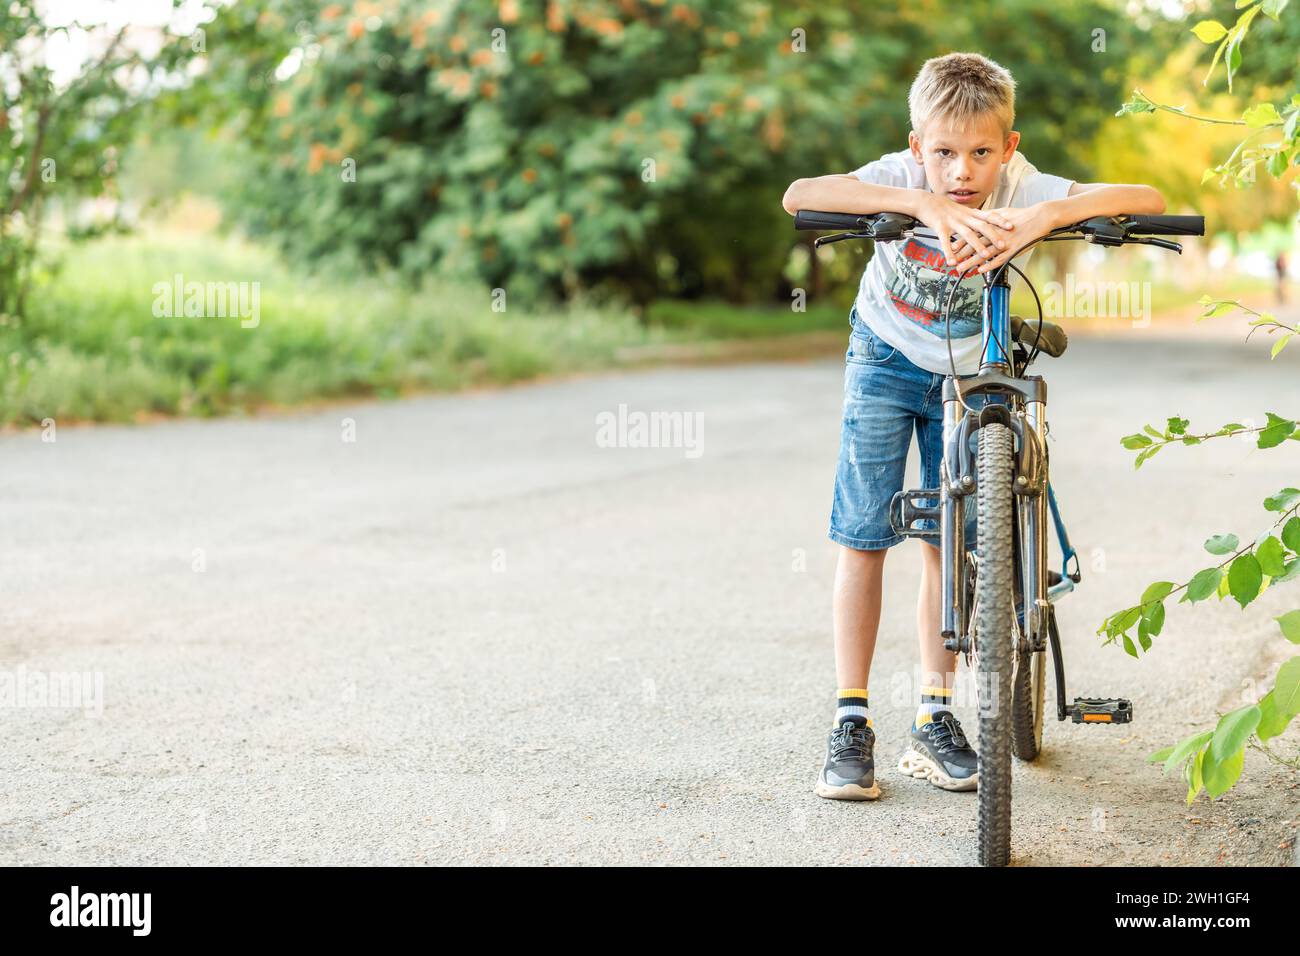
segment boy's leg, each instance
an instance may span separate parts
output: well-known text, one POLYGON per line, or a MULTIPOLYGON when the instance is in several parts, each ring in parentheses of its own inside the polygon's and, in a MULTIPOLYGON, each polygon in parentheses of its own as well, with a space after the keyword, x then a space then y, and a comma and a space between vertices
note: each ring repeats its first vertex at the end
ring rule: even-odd
POLYGON ((883 563, 888 550, 860 550, 840 545, 833 590, 833 622, 837 687, 842 688, 867 688, 881 614, 883 563))
POLYGON ((854 330, 846 360, 844 399, 840 448, 828 536, 839 545, 833 601, 833 622, 838 689, 866 689, 881 613, 883 564, 887 550, 904 539, 893 530, 889 518, 889 504, 895 492, 902 489, 908 450, 929 377, 915 368, 900 352, 879 342, 871 331, 854 330))
POLYGON ((844 400, 840 450, 828 536, 839 545, 832 610, 837 678, 837 705, 834 726, 828 737, 826 759, 816 785, 817 795, 838 799, 873 799, 880 794, 874 775, 874 730, 867 715, 868 678, 881 615, 882 572, 886 549, 904 540, 891 527, 888 511, 891 498, 902 487, 908 448, 928 376, 916 369, 899 351, 878 341, 872 331, 855 325, 846 359, 844 400))
POLYGON ((827 755, 815 787, 817 795, 832 799, 871 800, 879 797, 880 789, 875 780, 874 759, 874 730, 868 715, 868 681, 881 613, 882 593, 882 571, 887 549, 863 550, 841 545, 837 559, 832 604, 837 687, 835 714, 827 744, 827 755))

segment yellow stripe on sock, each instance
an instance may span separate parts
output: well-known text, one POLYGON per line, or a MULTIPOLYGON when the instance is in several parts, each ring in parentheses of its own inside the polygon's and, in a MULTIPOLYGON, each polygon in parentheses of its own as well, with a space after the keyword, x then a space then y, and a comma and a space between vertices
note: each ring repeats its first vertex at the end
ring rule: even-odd
POLYGON ((842 698, 868 698, 868 690, 865 688, 847 688, 837 690, 837 697, 842 698))

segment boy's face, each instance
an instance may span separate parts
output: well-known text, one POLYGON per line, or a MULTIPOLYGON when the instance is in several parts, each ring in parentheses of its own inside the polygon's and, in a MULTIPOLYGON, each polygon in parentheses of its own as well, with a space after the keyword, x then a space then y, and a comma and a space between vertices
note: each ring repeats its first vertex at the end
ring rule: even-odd
POLYGON ((948 118, 938 117, 928 122, 920 136, 914 129, 909 136, 909 144, 914 158, 924 167, 930 191, 966 206, 978 208, 996 187, 1002 164, 1010 161, 1019 141, 1019 132, 1004 133, 1001 122, 996 115, 988 114, 977 118, 966 130, 958 129, 948 118))

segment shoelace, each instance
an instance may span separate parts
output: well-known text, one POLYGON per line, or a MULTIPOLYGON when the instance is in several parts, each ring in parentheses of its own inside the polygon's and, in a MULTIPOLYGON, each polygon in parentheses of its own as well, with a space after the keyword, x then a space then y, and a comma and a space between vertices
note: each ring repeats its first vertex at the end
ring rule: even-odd
POLYGON ((940 754, 968 748, 968 742, 956 718, 951 715, 946 715, 939 721, 931 721, 927 726, 930 738, 935 744, 940 754))
POLYGON ((869 740, 866 727, 859 728, 850 721, 845 721, 832 733, 832 755, 836 760, 850 755, 859 759, 866 759, 869 740))

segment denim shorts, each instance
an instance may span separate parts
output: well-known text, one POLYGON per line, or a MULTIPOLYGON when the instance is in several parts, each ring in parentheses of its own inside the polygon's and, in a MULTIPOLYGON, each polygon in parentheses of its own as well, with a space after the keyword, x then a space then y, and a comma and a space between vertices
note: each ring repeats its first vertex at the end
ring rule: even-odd
MULTIPOLYGON (((914 432, 920 452, 920 482, 907 488, 939 488, 942 453, 943 417, 942 389, 945 376, 919 368, 896 348, 879 339, 853 307, 850 316, 852 330, 845 358, 844 398, 840 446, 828 536, 833 541, 858 550, 886 549, 906 539, 894 531, 889 520, 889 505, 895 493, 904 489, 905 469, 914 432)), ((966 546, 972 548, 975 542, 975 504, 973 495, 965 498, 966 546)), ((938 523, 928 518, 915 526, 933 532, 920 538, 938 547, 938 523)), ((938 505, 938 499, 922 500, 921 504, 938 505)), ((967 400, 974 407, 980 407, 974 396, 967 400)))

